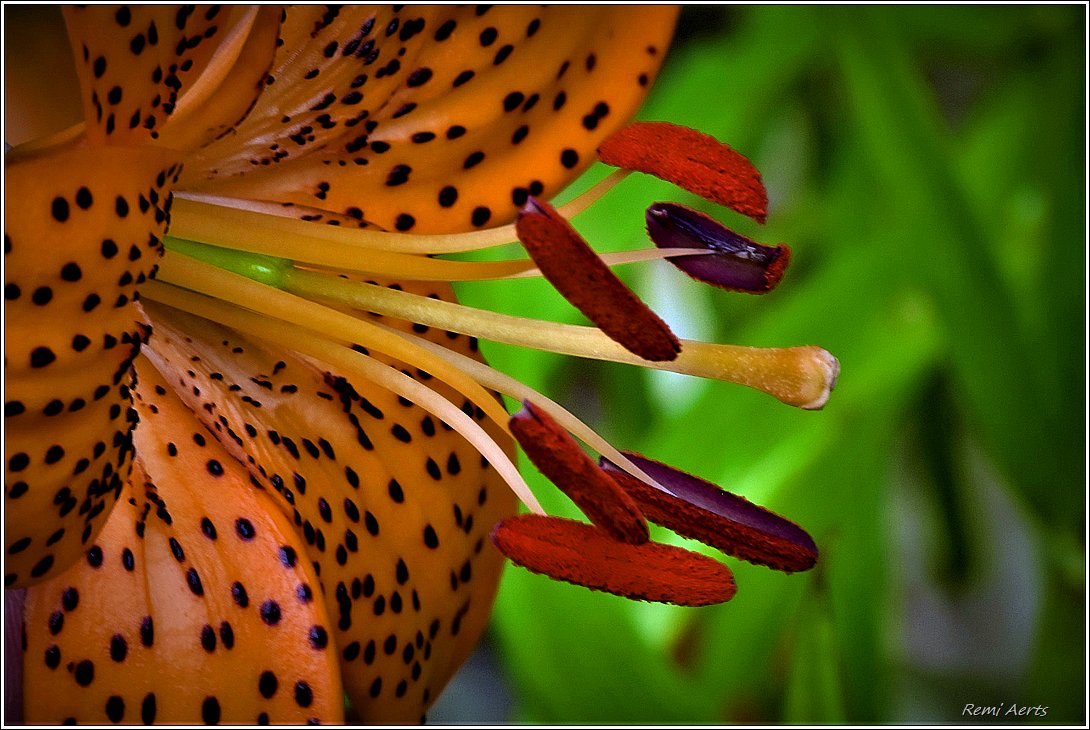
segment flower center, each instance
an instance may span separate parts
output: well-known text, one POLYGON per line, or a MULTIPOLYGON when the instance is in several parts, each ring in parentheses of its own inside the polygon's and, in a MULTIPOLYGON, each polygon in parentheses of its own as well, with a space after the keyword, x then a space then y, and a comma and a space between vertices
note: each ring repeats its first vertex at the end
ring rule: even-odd
MULTIPOLYGON (((509 433, 506 413, 487 388, 536 405, 562 427, 643 483, 662 486, 562 407, 482 363, 365 316, 370 313, 480 338, 564 354, 638 365, 738 383, 764 391, 786 403, 810 410, 824 406, 839 370, 835 358, 819 347, 756 348, 681 340, 610 272, 609 265, 670 258, 684 271, 696 267, 695 277, 737 290, 765 292, 777 284, 788 258, 785 247, 766 247, 737 235, 708 217, 672 204, 657 204, 648 211, 649 231, 659 247, 599 257, 567 221, 597 200, 629 172, 621 169, 560 209, 530 198, 516 225, 453 235, 411 235, 301 221, 278 214, 275 204, 178 193, 175 199, 165 255, 156 279, 144 293, 148 298, 255 334, 385 386, 448 422, 489 459, 531 511, 543 511, 515 467, 481 428, 437 392, 366 355, 374 350, 430 373, 479 406, 509 433), (544 276, 597 326, 561 324, 477 309, 381 285, 374 280, 463 281, 544 276), (491 248, 518 239, 531 257, 485 262, 448 260, 443 255, 491 248)), ((668 178, 755 218, 764 219, 764 193, 759 176, 741 155, 701 134, 671 125, 638 124, 621 131, 602 146, 605 160, 668 178), (654 155, 637 155, 639 148, 660 150, 654 155), (680 161, 672 167, 662 155, 680 161)))

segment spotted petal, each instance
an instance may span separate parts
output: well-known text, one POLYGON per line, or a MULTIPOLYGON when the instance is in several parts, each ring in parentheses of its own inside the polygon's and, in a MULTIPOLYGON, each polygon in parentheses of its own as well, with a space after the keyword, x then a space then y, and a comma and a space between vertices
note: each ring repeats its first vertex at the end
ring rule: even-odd
MULTIPOLYGON (((471 445, 420 408, 367 381, 347 379, 298 357, 207 321, 148 304, 156 329, 150 353, 162 370, 175 373, 171 382, 183 399, 265 488, 305 538, 306 557, 315 562, 329 603, 332 638, 339 652, 345 689, 364 720, 371 722, 416 722, 474 646, 487 621, 502 559, 486 539, 492 524, 515 511, 511 493, 471 445)), ((431 338, 469 351, 467 338, 429 331, 431 338)), ((433 381, 427 384, 455 399, 454 393, 433 381)), ((464 410, 480 419, 484 414, 467 403, 464 410)), ((502 436, 495 424, 484 424, 496 439, 502 436)), ((415 378, 428 382, 429 374, 408 370, 415 378)))
POLYGON ((7 164, 5 238, 6 469, 5 478, 5 586, 24 586, 51 575, 74 562, 101 527, 132 465, 129 367, 142 339, 142 316, 134 304, 137 289, 156 267, 167 217, 165 188, 179 169, 171 153, 159 150, 85 148, 18 156, 7 164))
POLYGON ((255 68, 262 77, 274 46, 278 15, 270 10, 198 8, 92 6, 65 9, 84 100, 86 139, 19 148, 7 156, 5 252, 7 272, 5 346, 9 364, 5 420, 11 431, 5 494, 7 524, 20 526, 6 532, 7 566, 4 586, 24 586, 72 563, 101 527, 127 476, 131 461, 130 364, 140 348, 142 315, 135 306, 140 287, 155 272, 169 215, 170 190, 181 168, 178 151, 144 145, 172 122, 184 122, 183 130, 160 141, 179 147, 201 144, 247 110, 257 92, 255 68))
POLYGON ((676 7, 506 7, 502 9, 408 6, 392 17, 383 10, 341 12, 337 17, 312 19, 316 9, 290 10, 285 24, 286 40, 307 42, 296 55, 282 54, 270 76, 271 83, 237 136, 244 146, 227 139, 211 147, 187 169, 186 185, 195 189, 253 199, 266 199, 317 207, 361 217, 390 230, 421 232, 455 231, 510 221, 531 194, 548 198, 593 160, 595 147, 633 114, 659 67, 674 26, 676 7))
POLYGON ((93 5, 66 7, 65 16, 81 88, 87 137, 92 144, 138 144, 158 139, 163 128, 179 113, 185 117, 181 138, 162 142, 180 147, 199 144, 222 132, 221 120, 233 124, 248 110, 260 88, 258 83, 271 60, 279 12, 273 8, 180 5, 134 6, 93 5), (217 89, 216 104, 208 103, 217 89))
POLYGON ((134 438, 140 457, 122 492, 122 501, 85 555, 73 568, 26 592, 25 716, 29 723, 191 722, 247 724, 260 723, 340 722, 343 718, 342 692, 322 591, 296 531, 267 494, 255 488, 245 472, 175 396, 152 366, 140 359, 137 407, 142 420, 134 438))

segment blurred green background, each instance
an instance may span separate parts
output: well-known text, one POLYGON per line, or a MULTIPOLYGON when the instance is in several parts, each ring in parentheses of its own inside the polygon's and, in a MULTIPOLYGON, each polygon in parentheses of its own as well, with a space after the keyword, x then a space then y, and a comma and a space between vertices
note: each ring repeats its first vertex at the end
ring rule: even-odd
MULTIPOLYGON (((812 532, 823 553, 815 571, 788 576, 730 559, 740 591, 729 604, 694 610, 634 603, 508 568, 487 642, 429 716, 431 721, 628 722, 960 722, 964 705, 1048 706, 1046 717, 1002 716, 992 722, 1085 723, 1086 477, 1085 6, 983 6, 827 7, 685 7, 674 48, 641 117, 694 126, 738 148, 758 165, 770 192, 770 216, 765 227, 645 176, 631 176, 576 223, 600 250, 644 246, 643 209, 653 201, 674 200, 702 209, 760 242, 788 242, 795 256, 781 288, 760 298, 698 286, 665 263, 623 268, 622 274, 682 336, 758 346, 818 344, 836 354, 842 364, 841 381, 824 411, 802 413, 749 389, 496 346, 486 348, 492 363, 567 405, 614 443, 701 475, 790 517, 812 532)), ((520 281, 463 288, 470 304, 578 323, 580 316, 544 283, 520 281)), ((551 512, 577 516, 570 504, 528 466, 525 472, 551 512)), ((605 175, 596 167, 579 186, 605 175)))

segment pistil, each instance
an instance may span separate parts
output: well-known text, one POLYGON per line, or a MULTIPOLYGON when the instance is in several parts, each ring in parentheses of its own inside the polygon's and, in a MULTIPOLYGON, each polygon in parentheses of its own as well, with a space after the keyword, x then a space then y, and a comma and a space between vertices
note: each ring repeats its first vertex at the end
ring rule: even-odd
MULTIPOLYGON (((562 354, 637 365, 742 384, 767 393, 788 404, 807 409, 821 409, 835 384, 839 366, 835 358, 820 347, 758 348, 680 340, 682 351, 674 361, 651 362, 629 351, 593 327, 546 322, 492 312, 298 268, 280 268, 277 281, 268 283, 297 296, 277 299, 287 320, 302 324, 301 316, 314 323, 339 317, 340 338, 357 342, 366 323, 317 304, 317 300, 338 304, 485 339, 562 354), (352 325, 361 328, 354 336, 350 334, 352 325)), ((219 269, 213 266, 194 268, 195 262, 185 262, 170 253, 168 241, 168 253, 160 267, 159 278, 202 292, 202 282, 211 281, 219 269), (177 278, 185 275, 185 284, 177 278)), ((252 298, 240 300, 244 307, 247 301, 267 306, 276 290, 271 288, 253 291, 252 298)), ((239 282, 218 282, 225 298, 237 298, 239 282)), ((400 357, 412 361, 404 352, 400 357)))
POLYGON ((786 403, 806 409, 822 408, 835 384, 838 368, 836 359, 819 347, 757 348, 681 340, 682 352, 675 361, 650 362, 630 352, 593 327, 545 322, 477 309, 366 284, 294 269, 286 282, 288 290, 306 297, 333 301, 435 327, 505 343, 563 354, 637 365, 737 383, 764 391, 786 403))

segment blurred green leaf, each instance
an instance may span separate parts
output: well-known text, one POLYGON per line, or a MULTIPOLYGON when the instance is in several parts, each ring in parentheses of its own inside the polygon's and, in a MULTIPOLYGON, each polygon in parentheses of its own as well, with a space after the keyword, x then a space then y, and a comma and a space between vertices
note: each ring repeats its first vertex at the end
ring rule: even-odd
MULTIPOLYGON (((686 387, 630 367, 542 355, 485 345, 492 362, 568 405, 614 443, 698 474, 796 520, 813 534, 823 552, 816 570, 789 577, 731 559, 740 591, 729 604, 693 610, 629 603, 511 569, 495 613, 508 669, 524 692, 518 719, 541 722, 957 722, 950 704, 1007 696, 1054 705, 1053 720, 1079 723, 1084 706, 1085 512, 1085 7, 904 6, 877 8, 770 7, 690 9, 692 37, 679 39, 641 116, 695 126, 741 150, 759 165, 770 193, 770 221, 764 227, 647 176, 632 175, 576 222, 600 251, 646 245, 642 211, 656 199, 684 202, 761 241, 789 243, 793 264, 779 290, 754 298, 701 288, 662 263, 619 270, 662 313, 716 341, 755 346, 823 345, 840 359, 842 377, 824 412, 792 410, 764 394, 719 382, 686 387), (993 556, 972 510, 997 490, 1009 490, 1027 522, 994 528, 1022 530, 1045 563, 1040 573, 1009 576, 1026 590, 1045 589, 1025 604, 1038 607, 1032 657, 1015 657, 1002 679, 953 655, 948 666, 920 666, 902 653, 905 615, 904 533, 922 517, 898 513, 907 507, 946 517, 925 540, 921 573, 952 605, 993 556), (964 459, 980 442, 988 446, 982 467, 967 475, 964 459), (926 559, 945 552, 962 576, 926 559), (928 491, 924 464, 936 464, 928 491)), ((541 281, 470 287, 474 303, 558 321, 582 320, 541 281)), ((534 475, 534 486, 551 512, 578 517, 571 504, 534 475)), ((653 536, 724 557, 656 528, 653 536)))
POLYGON ((902 248, 916 254, 902 263, 925 267, 920 273, 931 280, 950 334, 957 337, 948 350, 959 390, 971 411, 972 425, 986 435, 994 457, 1013 471, 1018 485, 1038 509, 1054 513, 1055 502, 1046 492, 1052 482, 1042 471, 1035 454, 1047 448, 1048 429, 1036 415, 1051 411, 1039 383, 1013 303, 999 278, 994 258, 949 169, 949 136, 944 133, 935 107, 908 58, 902 36, 889 17, 879 12, 854 12, 838 47, 845 73, 853 124, 870 150, 879 184, 897 195, 891 209, 913 234, 902 248))
POLYGON ((819 600, 815 600, 800 611, 802 615, 797 629, 798 637, 791 660, 787 687, 784 720, 788 723, 817 724, 844 724, 847 718, 844 703, 835 626, 819 600))

